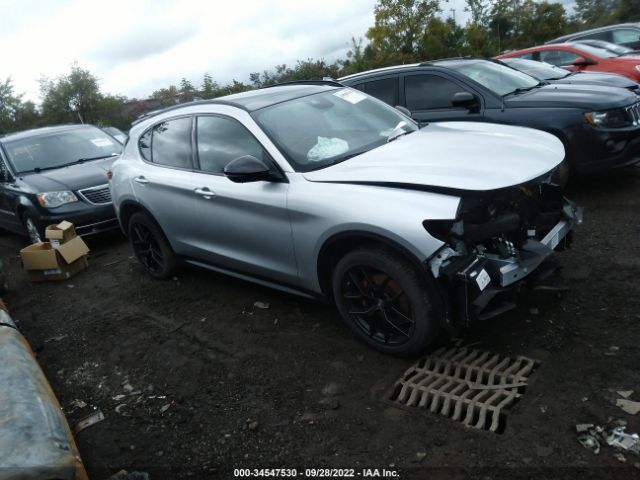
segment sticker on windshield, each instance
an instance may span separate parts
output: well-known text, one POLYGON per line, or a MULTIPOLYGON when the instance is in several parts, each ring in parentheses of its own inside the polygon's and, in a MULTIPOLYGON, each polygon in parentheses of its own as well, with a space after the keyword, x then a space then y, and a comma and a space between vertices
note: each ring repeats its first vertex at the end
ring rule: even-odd
POLYGON ((106 147, 111 146, 114 144, 109 139, 101 138, 94 138, 96 139, 91 139, 91 141, 95 146, 100 147, 106 147))
POLYGON ((348 89, 343 89, 338 91, 332 94, 344 100, 350 102, 348 103, 356 104, 365 99, 366 99, 366 95, 359 92, 355 90, 350 89, 346 88, 348 89))

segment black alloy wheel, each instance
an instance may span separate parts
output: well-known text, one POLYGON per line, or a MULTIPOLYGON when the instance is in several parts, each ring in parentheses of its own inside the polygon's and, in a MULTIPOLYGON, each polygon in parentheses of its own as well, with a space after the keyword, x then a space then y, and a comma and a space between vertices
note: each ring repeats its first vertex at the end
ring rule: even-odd
POLYGON ((166 238, 157 224, 146 213, 140 212, 133 215, 129 223, 128 233, 132 247, 136 256, 147 272, 152 276, 156 278, 163 279, 172 275, 176 267, 176 257, 166 238))
POLYGON ((363 247, 348 253, 337 263, 333 273, 333 291, 335 303, 344 321, 357 337, 379 351, 400 355, 412 355, 422 351, 438 336, 438 322, 430 301, 430 292, 424 277, 427 273, 420 270, 402 256, 386 248, 372 246, 363 247))
POLYGON ((384 345, 401 345, 410 340, 415 328, 415 322, 406 293, 400 286, 389 274, 368 266, 354 266, 345 272, 342 282, 341 289, 342 298, 348 307, 347 313, 364 334, 373 340, 384 345))

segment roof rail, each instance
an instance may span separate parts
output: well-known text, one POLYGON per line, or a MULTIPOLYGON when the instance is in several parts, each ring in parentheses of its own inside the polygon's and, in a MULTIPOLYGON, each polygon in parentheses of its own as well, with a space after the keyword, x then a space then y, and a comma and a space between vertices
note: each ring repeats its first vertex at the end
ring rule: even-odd
POLYGON ((460 60, 466 60, 473 59, 482 60, 486 60, 486 58, 471 55, 468 55, 464 56, 450 57, 448 58, 436 59, 422 62, 418 65, 423 66, 431 66, 443 61, 460 60))
POLYGON ((290 81, 279 83, 274 84, 261 87, 261 89, 269 88, 273 87, 293 85, 327 85, 340 87, 344 87, 344 85, 337 81, 332 79, 331 80, 327 79, 320 80, 304 80, 290 81))
POLYGON ((212 99, 210 100, 204 100, 200 99, 182 103, 180 103, 164 108, 154 110, 144 113, 136 118, 131 124, 133 126, 148 118, 150 118, 165 112, 191 105, 198 104, 223 103, 212 99))

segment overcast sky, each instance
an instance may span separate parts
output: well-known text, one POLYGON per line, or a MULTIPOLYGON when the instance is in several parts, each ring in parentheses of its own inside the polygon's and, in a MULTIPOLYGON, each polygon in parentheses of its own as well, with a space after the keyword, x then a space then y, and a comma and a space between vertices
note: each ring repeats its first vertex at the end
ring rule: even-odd
MULTIPOLYGON (((248 81, 249 73, 273 68, 277 64, 293 65, 296 60, 310 58, 333 61, 344 56, 350 45, 351 37, 361 38, 374 21, 373 11, 376 0, 147 0, 39 0, 0 0, 2 19, 0 26, 0 81, 11 75, 17 93, 25 93, 25 99, 40 102, 38 79, 41 74, 51 78, 68 73, 74 60, 100 78, 102 92, 145 98, 155 90, 173 84, 178 84, 183 76, 199 87, 206 71, 222 85, 233 80, 248 81)), ((465 0, 452 0, 442 4, 443 16, 451 15, 450 8, 456 8, 456 20, 462 24, 468 16, 464 11, 465 0)), ((569 4, 573 0, 560 0, 569 4)))

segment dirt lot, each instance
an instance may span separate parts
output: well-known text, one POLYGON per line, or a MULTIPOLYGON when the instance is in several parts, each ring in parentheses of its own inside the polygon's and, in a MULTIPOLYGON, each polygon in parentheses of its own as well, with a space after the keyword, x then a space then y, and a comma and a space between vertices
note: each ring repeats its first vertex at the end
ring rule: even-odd
POLYGON ((5 297, 13 316, 35 351, 71 422, 95 405, 107 419, 78 434, 77 441, 91 478, 103 479, 123 468, 149 472, 152 478, 233 478, 233 467, 339 467, 396 469, 403 478, 578 478, 631 478, 640 476, 640 455, 627 454, 623 464, 606 445, 597 456, 580 446, 573 430, 575 423, 604 423, 610 418, 627 420, 629 431, 640 432, 640 420, 615 407, 616 390, 636 390, 631 398, 640 400, 640 241, 640 168, 584 182, 571 188, 570 196, 585 208, 585 223, 577 232, 573 248, 562 254, 563 273, 571 289, 563 295, 538 293, 523 298, 518 309, 468 331, 464 341, 489 351, 537 358, 540 362, 522 399, 509 415, 503 435, 470 429, 450 419, 414 409, 396 409, 386 400, 393 384, 414 360, 386 357, 363 346, 350 335, 333 308, 206 271, 187 267, 173 281, 152 281, 133 258, 126 240, 116 235, 91 240, 90 268, 66 283, 30 284, 21 270, 17 253, 24 240, 10 235, 0 236, 0 253, 10 278, 11 292, 5 297), (76 398, 90 405, 73 412, 76 398), (254 308, 255 301, 269 302, 269 309, 254 308))

